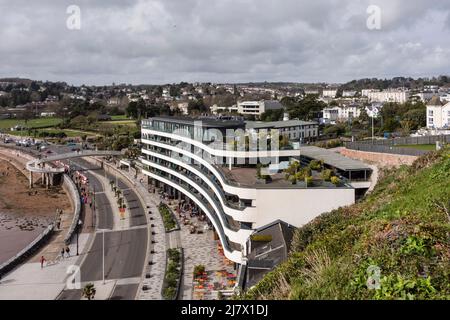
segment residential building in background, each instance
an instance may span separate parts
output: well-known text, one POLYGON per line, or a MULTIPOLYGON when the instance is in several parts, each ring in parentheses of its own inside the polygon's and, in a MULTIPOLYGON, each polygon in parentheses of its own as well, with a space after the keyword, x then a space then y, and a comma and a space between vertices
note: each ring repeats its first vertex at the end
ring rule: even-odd
POLYGON ((446 130, 450 130, 450 102, 444 103, 441 100, 438 96, 434 96, 427 104, 427 128, 429 129, 446 130))
POLYGON ((279 101, 273 100, 263 100, 259 101, 242 101, 237 104, 238 113, 244 115, 250 115, 259 116, 265 112, 269 110, 275 110, 282 109, 283 107, 279 101))
POLYGON ((406 90, 402 90, 398 89, 400 90, 389 90, 379 91, 373 90, 369 92, 367 92, 367 95, 369 102, 379 102, 386 103, 390 102, 399 103, 403 103, 407 102, 410 96, 410 92, 406 90))
POLYGON ((330 123, 332 124, 338 121, 346 121, 350 119, 359 118, 362 109, 360 105, 356 104, 351 104, 345 105, 345 104, 341 106, 327 107, 323 109, 323 123, 327 124, 330 123))
POLYGON ((289 120, 285 121, 266 122, 254 121, 246 121, 246 128, 247 132, 257 134, 263 130, 271 131, 269 130, 278 130, 279 135, 283 135, 287 136, 290 140, 301 141, 310 141, 314 140, 318 138, 318 122, 310 122, 298 120, 289 120))

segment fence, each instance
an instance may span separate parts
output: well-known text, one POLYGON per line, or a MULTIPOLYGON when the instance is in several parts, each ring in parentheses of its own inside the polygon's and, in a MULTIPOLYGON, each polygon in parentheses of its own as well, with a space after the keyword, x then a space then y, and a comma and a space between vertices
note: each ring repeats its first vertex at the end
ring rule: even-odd
POLYGON ((73 235, 78 227, 78 221, 80 220, 81 210, 81 202, 79 193, 76 185, 67 174, 63 174, 63 186, 67 193, 69 197, 74 203, 74 212, 72 222, 70 227, 64 240, 66 244, 69 244, 73 235))
POLYGON ((408 137, 397 138, 393 139, 379 140, 369 140, 353 142, 349 142, 345 143, 345 147, 349 149, 363 151, 381 153, 386 153, 395 154, 416 156, 420 156, 429 152, 430 151, 425 150, 421 150, 413 148, 407 147, 400 147, 398 146, 411 145, 427 145, 436 144, 437 141, 441 142, 450 143, 450 135, 440 135, 438 136, 430 136, 408 137))

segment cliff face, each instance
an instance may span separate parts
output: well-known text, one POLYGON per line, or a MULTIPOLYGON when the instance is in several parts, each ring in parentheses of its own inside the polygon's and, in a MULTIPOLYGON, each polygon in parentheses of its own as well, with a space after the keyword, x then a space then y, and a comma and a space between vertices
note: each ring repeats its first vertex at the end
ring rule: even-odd
POLYGON ((269 274, 256 286, 245 293, 243 298, 250 299, 450 299, 450 152, 448 148, 440 152, 431 153, 416 160, 411 167, 406 166, 382 172, 382 176, 374 192, 361 202, 323 215, 298 230, 294 236, 289 260, 269 274))

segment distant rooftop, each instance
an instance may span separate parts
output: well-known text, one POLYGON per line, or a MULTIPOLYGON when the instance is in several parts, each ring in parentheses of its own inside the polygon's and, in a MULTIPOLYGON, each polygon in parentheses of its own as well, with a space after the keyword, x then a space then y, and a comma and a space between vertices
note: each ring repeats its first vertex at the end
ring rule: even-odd
POLYGON ((438 96, 433 96, 431 100, 426 104, 429 106, 441 106, 444 104, 441 101, 440 97, 438 96))
POLYGON ((317 125, 317 122, 306 121, 298 120, 290 120, 286 121, 274 121, 270 122, 256 121, 246 121, 245 124, 248 129, 273 128, 292 127, 296 126, 313 125, 317 125))

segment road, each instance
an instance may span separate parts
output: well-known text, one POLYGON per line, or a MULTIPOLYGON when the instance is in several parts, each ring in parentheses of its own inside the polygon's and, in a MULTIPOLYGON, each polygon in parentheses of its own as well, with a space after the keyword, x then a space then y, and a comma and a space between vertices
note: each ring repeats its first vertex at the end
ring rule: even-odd
MULTIPOLYGON (((135 299, 145 263, 147 248, 148 233, 146 228, 147 222, 144 208, 135 191, 129 188, 122 179, 117 178, 118 185, 127 201, 130 212, 130 227, 135 227, 128 230, 105 231, 105 280, 115 280, 116 284, 112 293, 110 299, 135 299)), ((113 229, 114 219, 113 215, 118 214, 116 204, 109 202, 102 184, 92 173, 94 170, 97 175, 105 176, 104 170, 95 167, 90 163, 82 159, 70 160, 78 169, 84 170, 89 180, 89 187, 95 187, 96 196, 95 198, 97 229, 113 229)), ((102 256, 103 248, 103 232, 96 232, 91 246, 81 264, 81 282, 94 282, 103 280, 102 256)), ((81 299, 81 290, 64 290, 59 297, 60 300, 81 299)), ((64 148, 52 149, 59 153, 66 152, 64 148)), ((107 174, 108 179, 116 180, 115 176, 107 174)))

